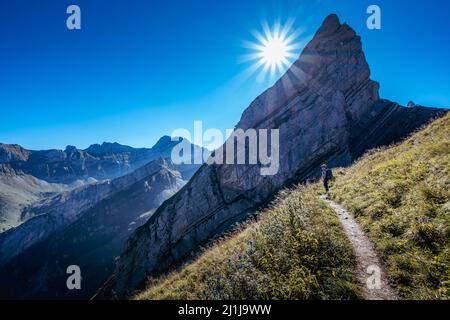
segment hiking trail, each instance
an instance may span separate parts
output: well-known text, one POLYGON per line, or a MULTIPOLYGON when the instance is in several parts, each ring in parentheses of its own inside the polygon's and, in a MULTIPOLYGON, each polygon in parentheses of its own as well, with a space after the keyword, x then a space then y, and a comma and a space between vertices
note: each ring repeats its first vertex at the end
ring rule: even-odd
POLYGON ((394 289, 390 286, 381 261, 374 249, 373 245, 358 223, 348 211, 335 202, 323 195, 319 197, 328 204, 336 213, 353 248, 356 259, 356 272, 358 281, 361 288, 364 299, 369 300, 398 300, 400 299, 394 289), (379 271, 380 279, 380 287, 371 289, 367 284, 369 278, 373 277, 375 270, 379 271))

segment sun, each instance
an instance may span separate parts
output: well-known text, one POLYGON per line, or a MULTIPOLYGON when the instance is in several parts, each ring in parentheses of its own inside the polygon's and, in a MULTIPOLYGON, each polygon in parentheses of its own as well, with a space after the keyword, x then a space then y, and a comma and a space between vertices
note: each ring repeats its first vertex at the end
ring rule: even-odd
POLYGON ((252 74, 260 69, 260 77, 270 74, 271 77, 284 73, 293 60, 297 55, 297 51, 301 45, 297 38, 300 36, 300 30, 292 30, 293 21, 289 21, 282 27, 279 23, 275 23, 271 29, 267 23, 263 23, 263 33, 256 31, 253 32, 257 42, 245 42, 244 45, 253 51, 253 52, 244 56, 244 61, 252 61, 251 72, 252 74))
POLYGON ((290 56, 289 47, 285 40, 278 38, 277 36, 267 41, 261 49, 261 58, 265 64, 272 66, 280 66, 280 64, 286 64, 287 60, 290 56))

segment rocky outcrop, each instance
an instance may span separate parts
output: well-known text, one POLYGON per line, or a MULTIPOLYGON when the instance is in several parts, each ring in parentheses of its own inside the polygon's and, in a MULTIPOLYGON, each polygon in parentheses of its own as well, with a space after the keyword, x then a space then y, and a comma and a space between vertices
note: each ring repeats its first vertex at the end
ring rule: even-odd
MULTIPOLYGON (((0 268, 0 297, 20 299, 35 298, 89 298, 113 271, 115 257, 120 254, 124 242, 131 233, 145 222, 162 202, 179 190, 185 183, 180 173, 168 160, 159 159, 137 170, 129 175, 116 179, 106 186, 108 195, 86 210, 79 213, 80 217, 64 227, 53 231, 49 237, 30 247, 0 268), (81 268, 83 280, 81 290, 69 291, 66 286, 66 270, 69 265, 77 265, 81 268)), ((22 233, 15 233, 15 238, 3 241, 1 246, 6 246, 5 241, 9 241, 7 252, 12 252, 14 246, 19 246, 41 230, 53 230, 66 213, 72 210, 65 206, 59 213, 45 218, 42 223, 55 224, 36 228, 29 224, 22 233), (22 240, 16 240, 22 234, 22 240)), ((83 194, 81 197, 89 202, 89 195, 83 194)))
POLYGON ((228 229, 236 222, 243 220, 268 201, 278 190, 291 184, 313 178, 318 173, 320 164, 326 162, 331 166, 346 166, 368 149, 384 144, 388 144, 402 138, 434 117, 443 114, 442 110, 418 108, 404 109, 386 100, 380 100, 378 92, 379 85, 370 79, 370 71, 363 53, 359 36, 346 24, 341 24, 336 15, 329 15, 299 58, 279 81, 255 100, 244 112, 236 128, 280 129, 280 163, 278 173, 273 176, 264 176, 260 174, 261 165, 203 165, 186 186, 161 206, 151 218, 130 237, 120 257, 114 274, 97 294, 97 298, 125 298, 144 285, 148 277, 157 276, 175 266, 213 237, 228 229))

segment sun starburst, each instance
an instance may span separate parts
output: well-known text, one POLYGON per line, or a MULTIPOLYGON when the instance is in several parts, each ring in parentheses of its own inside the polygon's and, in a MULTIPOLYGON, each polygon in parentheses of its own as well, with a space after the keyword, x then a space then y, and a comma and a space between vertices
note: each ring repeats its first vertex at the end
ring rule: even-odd
POLYGON ((301 33, 301 29, 293 30, 293 20, 289 20, 283 27, 280 23, 275 23, 271 29, 265 21, 262 25, 263 29, 263 34, 258 31, 254 31, 253 34, 257 41, 258 42, 245 42, 244 45, 253 51, 243 57, 243 61, 249 61, 253 62, 250 71, 253 75, 254 72, 260 71, 259 77, 266 77, 268 74, 272 78, 280 74, 284 73, 297 55, 297 51, 300 47, 301 42, 298 39, 301 33))

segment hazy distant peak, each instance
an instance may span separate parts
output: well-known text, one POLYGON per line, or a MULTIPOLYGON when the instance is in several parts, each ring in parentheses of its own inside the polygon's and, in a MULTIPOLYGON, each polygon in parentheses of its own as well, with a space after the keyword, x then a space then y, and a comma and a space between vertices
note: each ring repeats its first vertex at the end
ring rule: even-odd
POLYGON ((104 142, 100 145, 101 144, 94 144, 88 147, 85 151, 92 155, 96 156, 100 156, 108 154, 122 153, 127 152, 131 152, 135 150, 134 148, 126 145, 122 145, 116 142, 113 143, 109 142, 104 142))
POLYGON ((152 148, 152 149, 157 150, 169 147, 175 145, 181 141, 183 139, 181 138, 175 138, 173 142, 172 139, 172 137, 165 135, 160 138, 152 148))

